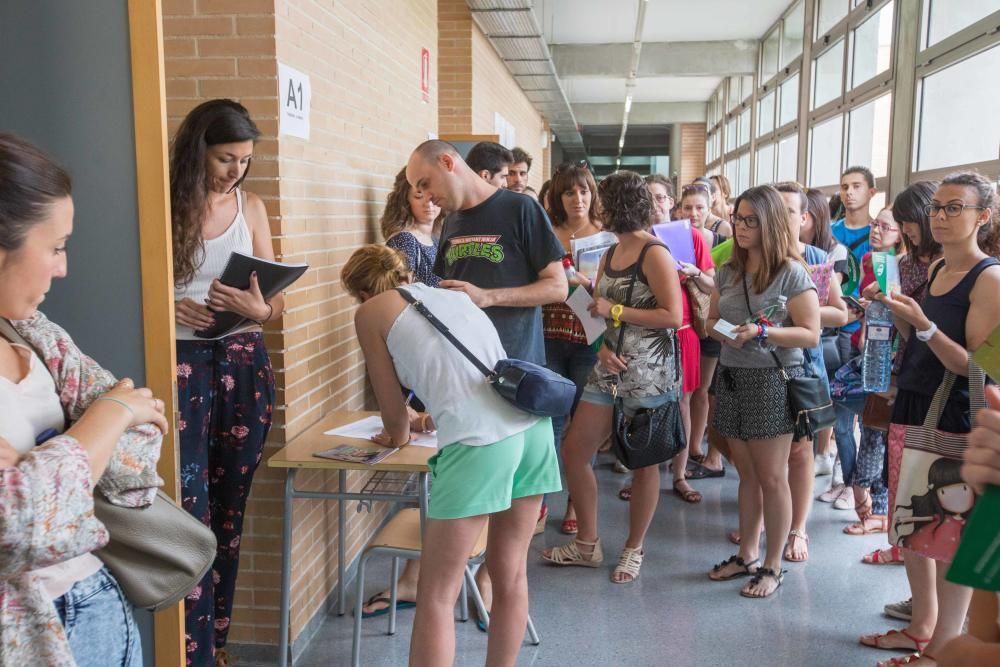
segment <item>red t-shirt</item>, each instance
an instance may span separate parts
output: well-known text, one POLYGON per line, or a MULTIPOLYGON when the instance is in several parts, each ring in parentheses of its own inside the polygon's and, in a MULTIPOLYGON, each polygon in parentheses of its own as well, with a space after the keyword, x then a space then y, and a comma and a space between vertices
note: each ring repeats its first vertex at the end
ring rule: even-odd
MULTIPOLYGON (((714 268, 714 264, 711 257, 710 250, 700 230, 692 226, 691 230, 693 242, 696 264, 703 272, 714 268)), ((686 290, 682 290, 683 317, 682 325, 691 325, 691 309, 689 299, 686 290)), ((686 276, 681 275, 681 282, 688 280, 686 276)))

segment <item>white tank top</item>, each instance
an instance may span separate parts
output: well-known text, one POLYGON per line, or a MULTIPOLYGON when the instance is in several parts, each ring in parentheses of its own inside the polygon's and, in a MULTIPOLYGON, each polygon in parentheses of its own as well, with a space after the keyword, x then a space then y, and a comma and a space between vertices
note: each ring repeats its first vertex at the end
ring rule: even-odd
MULTIPOLYGON (((219 237, 203 241, 203 250, 198 268, 192 281, 184 287, 175 287, 175 302, 189 297, 199 304, 204 304, 213 280, 220 276, 233 250, 249 255, 253 255, 252 236, 244 215, 244 196, 241 190, 237 189, 237 213, 233 221, 219 237)), ((196 336, 192 328, 175 323, 177 340, 208 340, 196 336)), ((228 335, 261 329, 257 323, 247 323, 228 335)))
MULTIPOLYGON (((21 456, 27 453, 35 446, 37 437, 49 431, 49 437, 62 432, 65 424, 65 418, 52 376, 41 361, 33 351, 18 344, 12 344, 15 350, 26 355, 29 360, 29 371, 20 382, 15 383, 4 377, 0 377, 0 434, 21 456)), ((73 585, 97 572, 103 564, 93 554, 85 554, 35 571, 51 600, 65 594, 73 585)))
MULTIPOLYGON (((474 446, 489 445, 526 430, 538 422, 538 417, 519 410, 500 397, 486 381, 484 375, 412 306, 408 304, 391 327, 386 342, 400 381, 422 400, 437 426, 440 446, 458 443, 474 446)), ((430 287, 417 283, 404 287, 451 330, 455 337, 489 368, 507 357, 494 326, 487 316, 464 293, 430 287)))

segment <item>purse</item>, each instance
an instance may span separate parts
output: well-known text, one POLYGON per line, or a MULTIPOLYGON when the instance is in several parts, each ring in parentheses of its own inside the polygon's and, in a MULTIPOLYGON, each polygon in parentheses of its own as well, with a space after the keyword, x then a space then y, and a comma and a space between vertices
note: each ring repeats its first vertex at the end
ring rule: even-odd
POLYGON ((424 304, 403 288, 396 288, 397 292, 424 317, 483 374, 500 396, 519 409, 538 416, 555 417, 569 415, 576 395, 576 385, 570 380, 542 366, 526 361, 514 359, 500 359, 492 370, 470 352, 424 304))
MULTIPOLYGON (((974 506, 975 497, 971 488, 961 479, 960 470, 968 441, 969 433, 950 433, 939 430, 938 425, 956 379, 953 373, 947 370, 936 392, 922 426, 891 424, 889 431, 889 543, 935 560, 951 561, 957 549, 963 530, 974 506), (955 491, 948 496, 953 507, 946 509, 941 506, 939 491, 950 486, 955 491), (965 511, 956 511, 961 502, 969 503, 965 511)), ((985 405, 985 373, 969 356, 969 383, 970 423, 974 427, 977 414, 985 405)))
MULTIPOLYGON (((623 398, 618 396, 617 389, 618 383, 616 380, 611 386, 613 401, 611 445, 613 454, 629 470, 660 464, 672 458, 687 446, 685 433, 681 419, 679 402, 672 401, 655 408, 639 408, 630 420, 625 413, 623 398)), ((624 306, 630 307, 633 290, 643 258, 648 248, 657 243, 648 243, 642 250, 636 262, 626 294, 624 306)), ((615 354, 620 357, 627 323, 621 322, 615 354)), ((679 379, 679 365, 675 363, 675 376, 679 379)))
MULTIPOLYGON (((786 383, 788 401, 794 423, 793 438, 797 440, 804 438, 815 439, 816 432, 834 426, 836 416, 827 381, 818 377, 807 375, 795 377, 789 377, 775 350, 771 350, 771 354, 786 383)), ((748 287, 745 278, 742 282, 746 304, 751 317, 753 313, 749 299, 748 287)))
POLYGON ((688 295, 690 310, 691 327, 697 335, 699 339, 707 338, 709 334, 708 319, 711 296, 700 289, 693 279, 689 278, 682 283, 688 295))
MULTIPOLYGON (((114 506, 98 491, 94 493, 94 509, 96 517, 104 524, 110 535, 109 543, 102 549, 95 552, 116 579, 128 600, 136 607, 157 611, 170 607, 182 600, 199 583, 214 561, 217 544, 215 536, 211 529, 179 506, 159 489, 152 504, 143 508, 114 506)), ((37 350, 16 331, 6 319, 0 319, 0 335, 33 351, 41 359, 37 350)))
POLYGON ((831 330, 824 330, 821 334, 821 341, 824 363, 829 375, 833 375, 842 365, 842 361, 840 351, 838 344, 838 336, 836 328, 831 330))
POLYGON ((867 428, 884 433, 888 432, 893 410, 888 398, 876 393, 869 393, 866 397, 863 412, 861 418, 862 425, 867 428))

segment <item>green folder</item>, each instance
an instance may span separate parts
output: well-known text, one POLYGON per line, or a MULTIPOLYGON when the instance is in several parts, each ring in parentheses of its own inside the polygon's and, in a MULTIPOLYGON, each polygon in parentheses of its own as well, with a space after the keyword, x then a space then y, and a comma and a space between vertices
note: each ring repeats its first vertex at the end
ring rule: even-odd
POLYGON ((1000 487, 989 486, 983 496, 979 499, 963 533, 959 547, 946 576, 948 581, 978 589, 993 591, 1000 591, 1000 487))

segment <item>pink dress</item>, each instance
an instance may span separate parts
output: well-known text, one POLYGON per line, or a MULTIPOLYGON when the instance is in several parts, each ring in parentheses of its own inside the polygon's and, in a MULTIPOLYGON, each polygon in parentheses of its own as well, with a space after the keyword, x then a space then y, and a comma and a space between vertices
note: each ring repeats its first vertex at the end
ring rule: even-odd
POLYGON ((911 550, 936 561, 951 562, 957 549, 966 520, 949 514, 940 524, 940 515, 935 515, 933 520, 922 525, 912 534, 905 538, 904 544, 906 549, 911 550))

